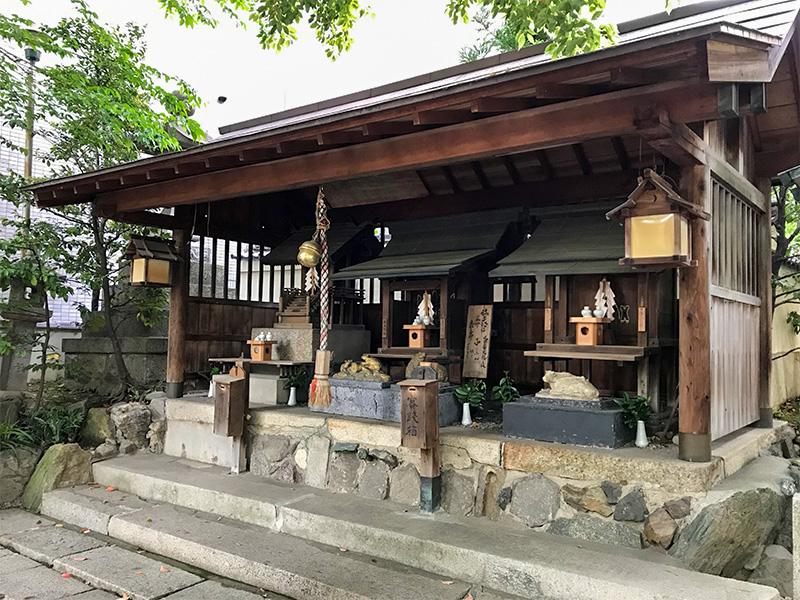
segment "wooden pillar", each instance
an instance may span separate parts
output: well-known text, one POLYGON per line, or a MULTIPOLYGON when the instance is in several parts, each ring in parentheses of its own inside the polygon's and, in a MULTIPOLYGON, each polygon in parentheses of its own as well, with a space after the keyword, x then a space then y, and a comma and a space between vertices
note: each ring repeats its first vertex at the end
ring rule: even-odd
MULTIPOLYGON (((711 460, 711 436, 710 371, 711 367, 710 332, 710 260, 709 245, 710 229, 707 222, 701 219, 693 219, 691 224, 692 240, 692 256, 697 266, 680 269, 679 338, 679 457, 683 460, 694 462, 706 462, 711 460)), ((681 191, 683 196, 709 212, 710 176, 709 169, 704 165, 683 168, 681 172, 681 191)), ((714 215, 715 223, 719 222, 720 215, 714 215)))
MULTIPOLYGON (((759 379, 758 389, 759 399, 759 419, 757 426, 765 428, 773 428, 773 412, 770 404, 771 396, 772 348, 772 319, 773 315, 772 298, 772 258, 771 215, 769 211, 767 213, 758 215, 757 242, 757 281, 758 295, 761 301, 760 312, 759 367, 758 375, 759 379)), ((767 199, 766 206, 769 207, 770 191, 771 183, 767 178, 759 183, 759 188, 767 199)))
POLYGON ((173 264, 172 283, 170 289, 166 384, 166 393, 169 398, 178 398, 183 396, 183 391, 185 364, 185 345, 186 319, 188 308, 189 286, 189 246, 191 241, 189 232, 182 230, 173 230, 173 238, 181 260, 173 264))

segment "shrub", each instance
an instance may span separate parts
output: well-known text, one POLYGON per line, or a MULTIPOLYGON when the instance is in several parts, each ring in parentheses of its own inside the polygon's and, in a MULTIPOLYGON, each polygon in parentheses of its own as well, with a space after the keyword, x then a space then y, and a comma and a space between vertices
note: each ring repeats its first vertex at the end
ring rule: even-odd
POLYGON ((622 408, 624 421, 630 428, 635 428, 639 420, 646 421, 650 414, 650 398, 645 396, 640 395, 630 396, 627 392, 623 392, 623 397, 613 399, 622 408))
POLYGON ((514 381, 510 376, 508 371, 504 371, 504 375, 500 380, 497 385, 492 388, 493 399, 498 400, 502 403, 512 402, 518 400, 520 396, 520 393, 514 385, 514 381))
POLYGON ((464 383, 455 390, 455 394, 459 401, 463 403, 468 403, 472 406, 479 408, 481 408, 486 395, 486 385, 483 380, 473 379, 464 383))

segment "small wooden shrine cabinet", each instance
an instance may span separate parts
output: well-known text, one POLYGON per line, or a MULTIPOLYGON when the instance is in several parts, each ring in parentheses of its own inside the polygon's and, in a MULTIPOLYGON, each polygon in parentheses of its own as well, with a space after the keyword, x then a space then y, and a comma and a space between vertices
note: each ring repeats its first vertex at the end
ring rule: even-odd
POLYGON ((334 280, 375 278, 381 282, 381 344, 375 355, 385 361, 403 362, 422 350, 426 351, 426 358, 447 365, 453 382, 460 381, 461 363, 465 339, 465 330, 468 305, 489 303, 491 290, 487 274, 499 256, 504 256, 520 245, 522 238, 522 210, 515 208, 409 221, 387 223, 391 240, 378 258, 340 271, 333 276, 334 280), (429 323, 415 323, 416 317, 422 313, 426 296, 430 298, 431 317, 429 323))
POLYGON ((654 408, 674 400, 677 386, 677 307, 675 270, 647 271, 635 270, 618 262, 624 251, 624 231, 620 224, 605 219, 604 210, 613 205, 605 203, 537 214, 538 225, 531 236, 519 249, 500 261, 500 265, 489 274, 496 281, 537 281, 544 286, 544 307, 543 328, 536 344, 525 352, 525 356, 542 361, 545 368, 585 375, 606 396, 615 396, 624 391, 649 396, 654 408), (615 296, 616 308, 612 321, 603 324, 602 334, 596 345, 577 344, 577 320, 585 306, 594 311, 596 294, 603 278, 609 283, 615 296))

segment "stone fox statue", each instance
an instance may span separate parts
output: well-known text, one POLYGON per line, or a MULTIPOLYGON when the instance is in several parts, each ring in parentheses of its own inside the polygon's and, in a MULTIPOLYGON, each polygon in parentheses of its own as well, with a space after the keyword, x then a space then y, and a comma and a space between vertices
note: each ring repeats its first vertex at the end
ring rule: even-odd
POLYGON ((565 372, 546 371, 542 381, 549 386, 535 395, 543 397, 573 399, 590 401, 599 399, 599 391, 584 376, 578 376, 565 372))

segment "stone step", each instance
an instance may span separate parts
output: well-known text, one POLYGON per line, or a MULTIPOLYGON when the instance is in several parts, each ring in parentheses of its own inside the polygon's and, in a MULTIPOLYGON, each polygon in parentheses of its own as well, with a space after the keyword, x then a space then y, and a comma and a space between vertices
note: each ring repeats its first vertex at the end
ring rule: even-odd
POLYGON ((627 598, 669 600, 723 599, 730 600, 779 600, 775 589, 689 571, 673 560, 658 554, 550 535, 483 519, 456 517, 442 513, 426 515, 402 505, 331 492, 297 484, 286 484, 265 480, 248 473, 234 477, 226 469, 165 456, 142 455, 114 459, 94 464, 94 480, 147 499, 165 502, 265 527, 274 531, 387 560, 453 579, 459 579, 520 596, 547 599, 595 600, 627 598))
MULTIPOLYGON (((52 493, 57 499, 43 504, 49 516, 77 521, 80 514, 98 513, 84 520, 99 523, 108 517, 107 532, 110 537, 215 574, 301 600, 321 599, 352 600, 385 600, 390 598, 460 600, 470 592, 470 585, 340 548, 315 543, 254 525, 168 504, 147 503, 135 510, 116 510, 116 501, 104 502, 84 487, 52 493)), ((98 586, 97 566, 112 562, 113 557, 94 556, 109 553, 109 549, 99 549, 81 553, 90 560, 76 565, 67 558, 54 561, 56 566, 98 586)))

